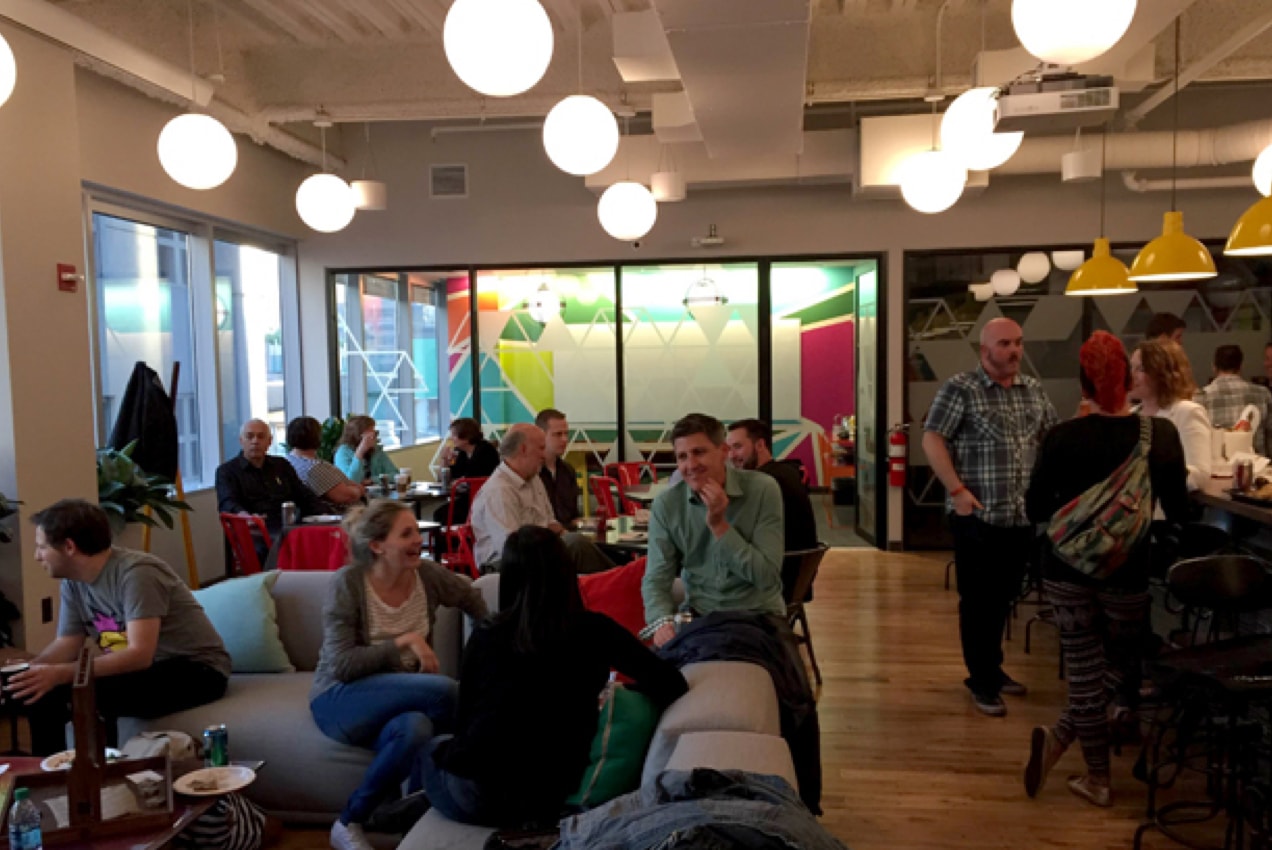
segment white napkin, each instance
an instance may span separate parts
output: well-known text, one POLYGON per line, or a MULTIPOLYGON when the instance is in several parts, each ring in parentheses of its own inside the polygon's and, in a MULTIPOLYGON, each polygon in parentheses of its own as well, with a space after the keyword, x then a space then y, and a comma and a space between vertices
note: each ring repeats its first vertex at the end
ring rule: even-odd
POLYGON ((1254 476, 1258 477, 1264 472, 1272 461, 1267 458, 1251 452, 1239 452, 1234 454, 1231 460, 1234 465, 1243 461, 1249 460, 1252 463, 1254 476))

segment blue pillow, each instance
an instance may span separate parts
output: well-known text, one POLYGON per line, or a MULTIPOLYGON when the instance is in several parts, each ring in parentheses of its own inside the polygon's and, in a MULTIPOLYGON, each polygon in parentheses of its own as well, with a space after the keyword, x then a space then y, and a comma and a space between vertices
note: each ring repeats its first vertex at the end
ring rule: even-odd
POLYGON ((224 581, 193 593, 223 641, 232 661, 232 672, 237 673, 264 673, 293 672, 294 668, 281 641, 276 616, 276 606, 271 591, 280 574, 276 570, 224 581))

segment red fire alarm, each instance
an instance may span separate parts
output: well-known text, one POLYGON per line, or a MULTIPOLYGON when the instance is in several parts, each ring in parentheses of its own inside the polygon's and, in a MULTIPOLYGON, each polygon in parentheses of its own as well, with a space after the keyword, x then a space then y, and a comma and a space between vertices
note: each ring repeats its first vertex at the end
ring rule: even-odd
POLYGON ((81 278, 74 265, 66 264, 57 264, 57 271, 58 287, 60 291, 76 293, 78 287, 78 283, 81 278))

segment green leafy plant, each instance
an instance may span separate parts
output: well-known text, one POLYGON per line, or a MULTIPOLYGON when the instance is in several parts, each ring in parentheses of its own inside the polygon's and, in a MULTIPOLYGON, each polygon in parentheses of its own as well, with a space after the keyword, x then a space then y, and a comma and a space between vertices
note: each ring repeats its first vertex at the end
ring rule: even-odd
MULTIPOLYGON (((18 505, 24 504, 22 502, 10 499, 2 493, 0 493, 0 521, 5 519, 18 513, 18 505)), ((0 542, 5 543, 11 542, 12 535, 6 525, 1 522, 0 523, 0 542)))
POLYGON ((333 416, 328 418, 323 422, 320 443, 317 453, 318 457, 329 462, 333 462, 334 455, 344 431, 345 423, 341 418, 333 416))
POLYGON ((161 476, 147 474, 130 458, 137 444, 135 440, 121 450, 106 448, 97 450, 98 504, 107 512, 113 531, 118 534, 130 523, 140 523, 154 527, 162 523, 166 528, 173 529, 175 512, 192 510, 188 503, 172 498, 172 482, 161 476), (153 516, 144 512, 144 508, 149 508, 153 516))

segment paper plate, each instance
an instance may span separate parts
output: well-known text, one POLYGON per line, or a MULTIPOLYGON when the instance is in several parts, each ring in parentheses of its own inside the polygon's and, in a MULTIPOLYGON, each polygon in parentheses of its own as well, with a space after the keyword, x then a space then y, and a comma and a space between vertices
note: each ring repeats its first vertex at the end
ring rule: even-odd
POLYGON ((240 790, 253 782, 257 775, 252 769, 242 766, 232 765, 199 769, 186 774, 174 781, 173 788, 180 793, 192 796, 212 796, 240 790), (195 789, 194 784, 214 779, 216 784, 215 789, 195 789))
MULTIPOLYGON (((75 750, 65 750, 47 757, 39 764, 42 770, 48 772, 64 770, 69 770, 76 755, 75 750)), ((105 754, 107 761, 112 761, 124 758, 120 751, 114 748, 105 748, 105 754)))

